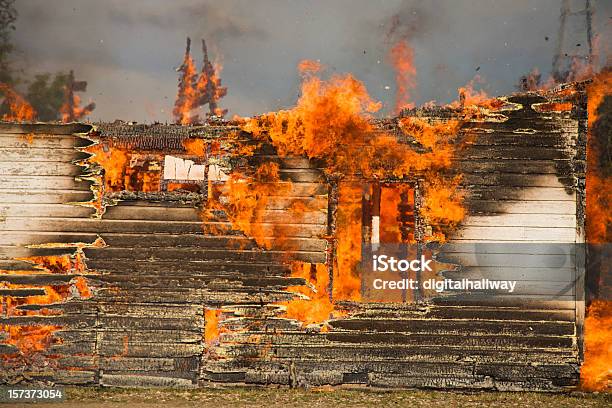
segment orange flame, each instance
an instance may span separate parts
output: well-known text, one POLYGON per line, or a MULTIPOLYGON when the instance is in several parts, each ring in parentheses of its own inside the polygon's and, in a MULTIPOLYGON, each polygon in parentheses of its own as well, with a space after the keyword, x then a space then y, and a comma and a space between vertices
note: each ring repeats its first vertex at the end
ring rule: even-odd
POLYGON ((79 96, 71 92, 67 95, 67 99, 64 103, 60 108, 60 113, 62 122, 66 123, 75 121, 79 120, 88 115, 93 111, 95 107, 95 103, 89 103, 88 105, 81 107, 81 100, 79 96))
POLYGON ((145 157, 139 162, 140 156, 125 149, 109 144, 98 143, 87 147, 82 150, 93 155, 87 159, 90 163, 96 163, 104 169, 103 182, 105 191, 135 191, 152 192, 160 190, 161 168, 151 168, 152 162, 158 162, 162 160, 162 155, 156 156, 152 159, 145 157))
POLYGON ((411 100, 411 94, 416 84, 416 68, 414 64, 414 51, 406 41, 402 40, 395 44, 390 51, 389 57, 395 70, 397 91, 396 90, 395 112, 398 113, 405 109, 414 108, 415 104, 411 100))
POLYGON ((337 240, 336 255, 336 262, 333 279, 333 298, 339 300, 353 300, 357 301, 361 299, 361 282, 358 267, 361 257, 362 234, 361 215, 362 194, 363 190, 361 183, 341 182, 339 185, 337 215, 337 227, 336 236, 337 240))
MULTIPOLYGON (((396 178, 401 179, 419 172, 436 177, 438 182, 427 185, 434 198, 425 208, 425 214, 433 222, 456 224, 463 216, 461 197, 457 192, 457 181, 446 181, 436 173, 450 166, 455 148, 453 140, 459 132, 460 122, 455 120, 437 124, 418 118, 403 118, 399 120, 401 130, 421 145, 424 150, 419 152, 407 144, 398 142, 397 137, 378 130, 371 121, 371 114, 380 108, 380 104, 373 101, 362 83, 350 75, 334 75, 326 82, 314 74, 321 69, 318 63, 302 62, 299 67, 305 72, 301 95, 295 108, 288 110, 270 113, 243 121, 242 130, 251 133, 256 139, 270 141, 280 156, 299 155, 325 160, 325 171, 332 174, 339 173, 346 176, 357 175, 363 177, 396 178), (443 205, 450 208, 449 214, 444 215, 443 205), (441 200, 437 208, 432 201, 436 199, 441 200)), ((362 187, 360 183, 340 181, 339 190, 336 264, 333 280, 333 298, 358 300, 360 296, 360 280, 357 268, 361 254, 361 221, 362 187)), ((260 196, 258 200, 239 192, 233 202, 245 201, 242 209, 234 206, 234 210, 243 211, 247 222, 239 228, 252 236, 253 232, 249 222, 253 218, 251 214, 256 202, 266 200, 260 196)), ((436 238, 443 238, 443 233, 437 232, 436 238)))
POLYGON ((3 115, 2 120, 5 121, 21 122, 26 121, 33 121, 36 116, 36 112, 29 103, 9 86, 3 83, 0 83, 0 91, 5 95, 5 104, 8 108, 8 112, 3 115))
POLYGON ((599 127, 604 125, 605 120, 600 124, 599 110, 603 103, 605 98, 612 96, 612 69, 601 73, 594 77, 593 81, 588 87, 588 128, 586 190, 587 199, 586 216, 586 232, 588 242, 595 244, 612 242, 608 231, 612 221, 612 214, 610 210, 612 203, 612 191, 610 187, 612 183, 612 175, 609 168, 606 170, 605 166, 611 164, 604 162, 610 158, 605 158, 607 133, 609 129, 599 127))
MULTIPOLYGON (((0 306, 0 313, 9 316, 47 316, 61 314, 61 311, 43 307, 64 302, 74 297, 78 291, 78 297, 85 299, 91 297, 92 293, 84 276, 77 276, 69 282, 61 284, 32 287, 31 285, 21 284, 0 283, 0 288, 17 290, 22 289, 42 289, 45 294, 34 294, 26 296, 2 296, 0 306), (19 308, 23 305, 39 306, 38 308, 26 309, 19 308)), ((2 343, 16 346, 21 354, 44 351, 54 342, 53 333, 61 328, 61 326, 49 325, 26 326, 22 325, 0 325, 0 331, 8 333, 8 337, 2 343)), ((47 256, 38 256, 18 259, 30 262, 40 268, 42 273, 62 274, 83 273, 86 268, 78 251, 75 255, 47 256)), ((2 271, 3 274, 10 271, 2 271)))
POLYGON ((298 298, 285 303, 286 309, 286 317, 299 320, 305 324, 320 323, 330 319, 334 311, 334 306, 330 299, 328 290, 329 284, 329 273, 327 267, 322 264, 316 264, 301 262, 292 262, 292 277, 302 278, 307 282, 307 286, 295 286, 287 288, 292 292, 299 294, 307 298, 298 298))
POLYGON ((589 306, 585 323, 585 333, 584 338, 585 356, 585 360, 581 368, 581 385, 583 389, 591 391, 610 391, 612 384, 612 348, 609 341, 612 337, 612 301, 600 300, 596 300, 589 306))
POLYGON ((191 40, 188 37, 186 50, 182 64, 179 69, 180 73, 177 96, 173 113, 176 123, 181 124, 194 124, 200 121, 199 115, 191 113, 196 109, 208 103, 210 109, 210 113, 219 116, 224 116, 227 111, 217 106, 219 100, 227 94, 227 88, 221 85, 220 73, 222 68, 221 62, 212 63, 209 59, 205 41, 202 41, 202 45, 204 57, 203 62, 202 69, 199 75, 196 72, 196 65, 190 53, 191 40))
POLYGON ((215 186, 215 190, 212 198, 209 202, 209 206, 218 207, 226 212, 234 228, 243 232, 254 240, 262 247, 270 249, 273 243, 267 239, 270 235, 282 237, 278 230, 272 230, 262 225, 265 220, 265 212, 269 198, 274 195, 286 195, 289 184, 280 182, 279 164, 268 162, 260 165, 252 175, 240 172, 233 172, 225 183, 221 186, 215 186))
POLYGON ((180 70, 181 74, 179 78, 178 92, 173 111, 176 123, 181 124, 188 124, 192 123, 191 111, 196 108, 197 93, 196 88, 197 75, 194 61, 190 54, 190 49, 188 44, 180 70))
POLYGON ((205 334, 204 332, 205 341, 209 346, 216 342, 221 334, 221 330, 219 327, 219 319, 221 315, 221 310, 213 309, 206 309, 205 312, 205 334))
POLYGON ((5 342, 5 344, 16 346, 22 354, 29 354, 35 352, 40 352, 45 350, 54 342, 53 333, 61 328, 60 326, 46 325, 41 326, 3 325, 0 328, 0 332, 8 333, 8 338, 5 342))

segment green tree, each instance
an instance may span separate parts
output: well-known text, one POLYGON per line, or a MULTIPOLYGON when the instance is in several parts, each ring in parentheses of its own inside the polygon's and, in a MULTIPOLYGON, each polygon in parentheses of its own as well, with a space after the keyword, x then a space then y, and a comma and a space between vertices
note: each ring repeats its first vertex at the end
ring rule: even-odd
POLYGON ((14 47, 11 41, 11 32, 15 30, 15 26, 14 24, 17 18, 17 12, 14 6, 15 0, 0 0, 0 82, 8 84, 14 84, 15 80, 14 73, 9 57, 14 48, 14 47))
POLYGON ((29 85, 27 91, 26 98, 37 113, 37 119, 41 121, 52 121, 60 119, 60 109, 65 99, 65 89, 68 79, 68 74, 59 72, 52 77, 49 73, 36 75, 34 79, 29 85))

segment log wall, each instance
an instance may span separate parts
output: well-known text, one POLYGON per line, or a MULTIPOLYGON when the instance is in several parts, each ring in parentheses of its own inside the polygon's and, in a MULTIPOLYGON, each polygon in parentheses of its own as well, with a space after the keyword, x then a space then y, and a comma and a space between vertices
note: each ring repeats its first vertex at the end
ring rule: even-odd
MULTIPOLYGON (((337 302, 344 315, 323 325, 309 325, 284 317, 282 304, 296 296, 287 288, 304 284, 304 279, 292 277, 289 258, 324 264, 328 259, 328 206, 330 190, 318 166, 303 158, 261 157, 281 163, 281 178, 293 181, 291 195, 269 200, 264 223, 290 231, 282 246, 266 251, 234 229, 222 213, 214 220, 202 218, 197 202, 143 195, 109 206, 101 219, 93 218, 94 209, 70 204, 92 200, 91 182, 81 178, 84 169, 73 162, 87 156, 75 149, 88 144, 89 125, 1 125, 0 130, 0 293, 2 300, 0 351, 4 356, 0 382, 43 381, 65 384, 117 386, 207 386, 215 383, 283 386, 356 385, 376 387, 558 391, 577 384, 580 362, 577 332, 579 289, 566 289, 575 278, 580 264, 575 255, 563 269, 546 263, 546 257, 555 257, 554 244, 533 263, 529 254, 448 251, 465 269, 447 276, 519 280, 518 293, 492 301, 478 296, 445 296, 417 304, 337 302), (72 267, 69 271, 41 270, 17 257, 84 254, 87 268, 72 267), (297 217, 286 208, 295 199, 308 203, 309 213, 297 217), (39 296, 60 293, 60 298, 39 296), (105 245, 93 245, 99 237, 105 245), (491 262, 481 267, 484 256, 491 262)), ((459 158, 471 213, 451 243, 464 245, 484 241, 525 244, 575 243, 581 236, 580 112, 538 115, 528 107, 543 97, 527 96, 514 100, 527 110, 508 111, 508 122, 473 122, 474 139, 459 158)))

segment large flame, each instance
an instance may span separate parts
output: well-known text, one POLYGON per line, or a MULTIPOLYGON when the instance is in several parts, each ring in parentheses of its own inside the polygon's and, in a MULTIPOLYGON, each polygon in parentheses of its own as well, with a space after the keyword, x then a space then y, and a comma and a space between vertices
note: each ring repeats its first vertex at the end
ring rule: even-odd
POLYGON ((218 101, 227 94, 227 88, 221 86, 221 80, 219 74, 222 68, 221 62, 212 63, 209 59, 206 44, 202 39, 202 47, 204 55, 202 69, 199 76, 196 71, 196 65, 191 55, 190 50, 191 42, 188 37, 186 50, 184 56, 183 62, 179 69, 180 74, 179 79, 177 96, 173 113, 176 123, 181 124, 189 124, 198 123, 200 119, 199 115, 193 111, 204 105, 208 104, 211 115, 223 116, 227 111, 218 107, 218 101))
POLYGON ((183 124, 188 124, 192 123, 192 119, 191 114, 192 110, 196 108, 197 96, 196 88, 197 76, 195 62, 191 56, 190 51, 190 41, 188 38, 188 43, 182 64, 179 69, 180 73, 178 85, 178 92, 173 111, 176 123, 183 124))
MULTIPOLYGON (((391 178, 401 179, 421 174, 434 181, 425 184, 425 188, 432 198, 424 204, 423 215, 428 221, 446 226, 455 225, 464 217, 457 179, 446 180, 440 172, 450 167, 455 149, 454 139, 458 133, 461 123, 457 120, 435 123, 424 118, 405 117, 399 120, 400 131, 420 144, 421 150, 398 141, 397 136, 382 131, 374 125, 371 114, 382 106, 370 97, 364 85, 350 74, 332 76, 328 81, 320 78, 321 65, 316 62, 306 61, 299 64, 303 79, 300 97, 295 108, 271 113, 245 120, 242 128, 253 135, 255 139, 270 142, 281 156, 302 155, 324 161, 326 174, 342 174, 347 180, 341 180, 338 186, 336 245, 336 257, 333 272, 332 299, 337 300, 357 300, 361 298, 359 265, 361 254, 361 244, 363 183, 348 179, 391 178)), ((250 224, 257 207, 265 207, 265 190, 261 196, 255 197, 252 191, 262 191, 238 185, 227 190, 237 189, 232 206, 225 206, 233 219, 249 221, 238 226, 249 235, 257 237, 257 233, 250 224), (236 201, 242 201, 240 208, 236 201)), ((327 296, 310 298, 314 309, 328 311, 327 296)), ((430 239, 444 239, 441 227, 430 239)), ((405 56, 406 48, 398 48, 398 56, 405 56)), ((319 283, 321 279, 312 279, 311 284, 319 283)), ((320 317, 329 313, 313 313, 320 317)), ((314 318, 302 316, 310 322, 314 318)))
MULTIPOLYGON (((81 276, 77 276, 63 284, 39 286, 32 288, 32 285, 22 284, 0 283, 0 288, 17 290, 21 289, 40 289, 45 293, 26 296, 2 296, 0 304, 0 313, 8 317, 31 316, 50 316, 62 314, 60 310, 45 307, 52 305, 65 302, 75 297, 86 299, 91 297, 92 293, 85 278, 81 276), (37 306, 33 308, 20 308, 25 305, 37 306)), ((0 325, 0 332, 7 333, 7 337, 2 343, 16 346, 21 355, 43 351, 56 341, 53 335, 62 326, 52 325, 0 325)), ((23 271, 0 271, 0 274, 30 273, 53 274, 82 274, 86 269, 83 259, 82 251, 77 249, 74 255, 44 256, 36 256, 19 259, 33 264, 38 270, 33 272, 23 271)), ((91 245, 98 245, 97 242, 91 245)))
POLYGON ((225 210, 234 228, 243 232, 248 236, 254 239, 262 247, 270 249, 274 242, 266 238, 282 237, 277 228, 270 231, 270 228, 263 225, 265 220, 265 213, 270 197, 274 195, 286 195, 288 190, 288 183, 280 181, 279 164, 271 162, 267 162, 258 166, 253 174, 235 171, 224 184, 215 186, 207 211, 213 208, 219 208, 225 210))
POLYGON ((612 301, 602 300, 594 300, 588 309, 585 321, 584 349, 584 356, 585 360, 581 368, 581 384, 582 388, 592 391, 609 391, 612 384, 612 348, 609 341, 612 337, 612 301))
POLYGON ((36 112, 28 102, 8 85, 0 82, 0 90, 4 95, 5 99, 4 103, 9 111, 3 115, 2 120, 7 121, 21 122, 26 121, 33 121, 36 116, 36 112))
MULTIPOLYGON (((587 87, 588 99, 588 132, 586 188, 587 199, 586 214, 586 235, 588 244, 610 245, 611 240, 610 231, 612 216, 610 209, 612 202, 612 193, 610 187, 612 183, 612 172, 609 154, 609 119, 603 115, 610 114, 602 109, 609 109, 612 92, 612 70, 606 70, 595 76, 592 83, 587 87)), ((612 380, 612 349, 610 342, 612 335, 612 302, 608 300, 594 300, 588 309, 584 330, 584 344, 585 348, 584 361, 581 370, 581 384, 584 389, 591 390, 609 391, 612 380)))
POLYGON ((404 109, 409 109, 415 106, 412 100, 412 92, 416 84, 416 68, 414 64, 414 51, 405 39, 396 43, 391 49, 389 55, 390 59, 395 71, 397 91, 396 90, 395 111, 397 113, 404 109))
POLYGON ((592 83, 588 87, 588 127, 586 191, 587 196, 586 219, 587 242, 594 244, 600 244, 612 242, 609 233, 609 229, 612 224, 612 214, 610 210, 612 203, 612 173, 609 162, 609 134, 605 133, 610 131, 599 124, 600 119, 599 110, 607 96, 609 99, 612 94, 612 70, 601 73, 595 76, 592 83))
POLYGON ((151 170, 152 162, 161 162, 162 158, 161 154, 152 159, 148 157, 141 157, 139 154, 128 151, 127 149, 115 146, 111 142, 107 143, 100 143, 89 146, 82 150, 93 155, 87 159, 90 163, 95 163, 100 166, 104 171, 103 183, 105 191, 113 192, 116 191, 137 191, 152 192, 160 190, 160 185, 161 175, 159 169, 151 170))
POLYGON ((336 239, 337 243, 336 252, 336 263, 334 268, 332 293, 335 300, 353 300, 357 301, 361 299, 361 282, 358 267, 361 260, 362 234, 362 202, 363 188, 360 182, 340 182, 338 188, 337 222, 336 239))
POLYGON ((334 312, 334 306, 329 296, 329 273, 327 267, 322 264, 314 264, 302 262, 293 262, 292 267, 292 277, 302 278, 308 283, 305 285, 289 287, 288 290, 294 293, 301 295, 301 297, 285 303, 286 311, 286 316, 300 321, 305 324, 319 323, 330 319, 334 312))

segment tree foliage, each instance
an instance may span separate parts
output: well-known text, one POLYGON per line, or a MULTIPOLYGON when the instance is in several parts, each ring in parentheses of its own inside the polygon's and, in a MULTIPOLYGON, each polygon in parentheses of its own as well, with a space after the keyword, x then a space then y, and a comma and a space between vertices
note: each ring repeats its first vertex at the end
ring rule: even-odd
POLYGON ((65 89, 68 79, 68 74, 59 72, 52 77, 49 73, 36 75, 33 80, 29 85, 27 91, 26 98, 36 111, 38 120, 43 121, 52 121, 60 119, 60 109, 65 99, 65 89))
POLYGON ((8 84, 13 84, 15 81, 14 74, 9 57, 14 48, 14 47, 11 41, 11 33, 16 29, 14 24, 17 18, 17 12, 14 6, 15 0, 0 0, 0 82, 8 84))

